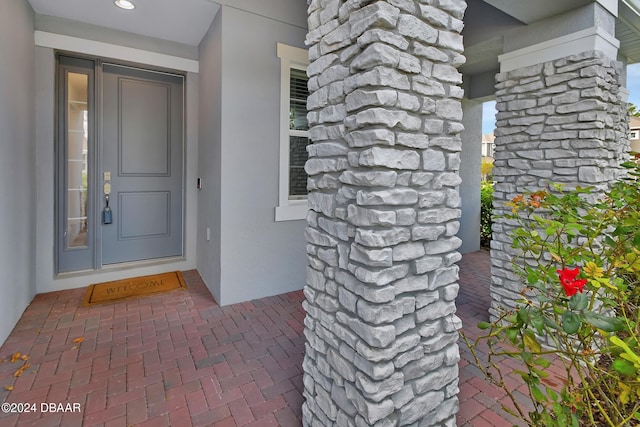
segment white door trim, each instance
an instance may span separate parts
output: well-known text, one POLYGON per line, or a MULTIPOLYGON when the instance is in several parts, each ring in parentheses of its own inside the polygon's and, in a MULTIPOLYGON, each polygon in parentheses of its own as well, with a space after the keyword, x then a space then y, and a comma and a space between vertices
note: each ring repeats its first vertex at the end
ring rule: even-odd
POLYGON ((133 48, 127 47, 69 36, 36 30, 34 33, 35 45, 38 46, 85 54, 100 57, 104 57, 154 66, 195 73, 199 73, 199 61, 133 48))

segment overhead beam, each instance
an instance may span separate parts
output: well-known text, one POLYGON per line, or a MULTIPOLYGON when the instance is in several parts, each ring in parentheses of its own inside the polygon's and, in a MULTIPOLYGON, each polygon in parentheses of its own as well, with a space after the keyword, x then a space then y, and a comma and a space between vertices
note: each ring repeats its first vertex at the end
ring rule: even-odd
MULTIPOLYGON (((593 3, 593 0, 565 0, 561 1, 553 0, 537 0, 533 2, 529 0, 483 0, 487 3, 523 22, 530 24, 552 16, 558 15, 588 4, 593 3)), ((618 12, 618 0, 595 0, 611 13, 616 17, 618 12)), ((635 0, 626 0, 633 4, 638 2, 635 0)))

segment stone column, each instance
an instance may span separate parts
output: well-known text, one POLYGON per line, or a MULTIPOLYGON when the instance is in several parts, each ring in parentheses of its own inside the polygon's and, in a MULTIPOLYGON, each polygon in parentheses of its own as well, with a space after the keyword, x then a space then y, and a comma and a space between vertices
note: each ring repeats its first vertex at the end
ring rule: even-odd
POLYGON ((309 9, 310 93, 308 103, 311 140, 307 165, 310 209, 306 233, 309 264, 304 306, 307 313, 305 321, 306 352, 304 362, 304 425, 372 426, 437 425, 454 426, 458 403, 458 341, 459 318, 455 317, 460 239, 456 237, 460 218, 459 176, 462 117, 459 65, 463 64, 461 28, 466 2, 459 0, 432 2, 405 0, 311 0, 309 9))
POLYGON ((498 112, 496 127, 494 181, 495 179, 494 211, 498 218, 494 222, 492 248, 492 316, 498 316, 505 309, 513 308, 522 289, 521 282, 513 270, 516 255, 508 235, 514 225, 500 216, 511 211, 504 204, 520 193, 548 188, 550 183, 562 183, 568 188, 594 186, 593 198, 601 193, 623 173, 619 165, 627 158, 628 144, 628 116, 627 105, 621 93, 621 65, 599 50, 592 50, 535 65, 514 69, 497 75, 496 95, 498 112))

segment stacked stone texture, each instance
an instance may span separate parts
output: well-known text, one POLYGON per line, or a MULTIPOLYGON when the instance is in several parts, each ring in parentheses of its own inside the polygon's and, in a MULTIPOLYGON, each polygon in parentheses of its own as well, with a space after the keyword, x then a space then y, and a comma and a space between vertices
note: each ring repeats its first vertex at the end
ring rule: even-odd
POLYGON ((459 318, 455 317, 460 239, 456 238, 460 215, 459 176, 462 117, 459 65, 464 62, 461 32, 466 2, 459 0, 311 0, 309 7, 309 95, 308 103, 311 143, 307 164, 310 212, 306 232, 309 265, 305 293, 305 326, 304 393, 303 420, 305 425, 374 426, 435 425, 454 426, 458 404, 458 340, 459 318))
POLYGON ((501 216, 512 212, 505 204, 519 194, 550 188, 550 183, 561 183, 567 190, 578 186, 594 188, 590 195, 594 200, 624 173, 619 164, 628 159, 628 109, 620 94, 621 64, 606 57, 598 51, 590 51, 581 54, 497 75, 495 160, 493 174, 495 182, 493 239, 491 245, 492 271, 492 300, 491 315, 495 318, 517 305, 523 285, 514 268, 514 264, 523 262, 511 246, 512 240, 509 235, 516 223, 501 216))

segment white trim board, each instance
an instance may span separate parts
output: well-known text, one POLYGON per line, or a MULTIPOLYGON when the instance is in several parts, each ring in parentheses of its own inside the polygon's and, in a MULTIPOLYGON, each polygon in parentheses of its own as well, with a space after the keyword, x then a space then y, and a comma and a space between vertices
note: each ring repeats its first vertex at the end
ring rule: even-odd
MULTIPOLYGON (((596 0, 596 2, 603 6, 606 9, 613 15, 617 17, 618 15, 618 0, 596 0)), ((624 0, 621 0, 625 3, 628 3, 624 0)), ((630 0, 633 1, 637 1, 635 0, 630 0)))
POLYGON ((154 66, 195 73, 199 73, 199 61, 165 54, 85 39, 75 37, 36 30, 34 33, 35 45, 42 47, 64 50, 85 54, 139 63, 154 66))
POLYGON ((617 53, 620 43, 614 36, 597 27, 593 27, 581 31, 503 54, 498 57, 500 64, 500 72, 508 72, 517 69, 539 64, 550 61, 593 50, 601 51, 610 58, 617 59, 617 53))

